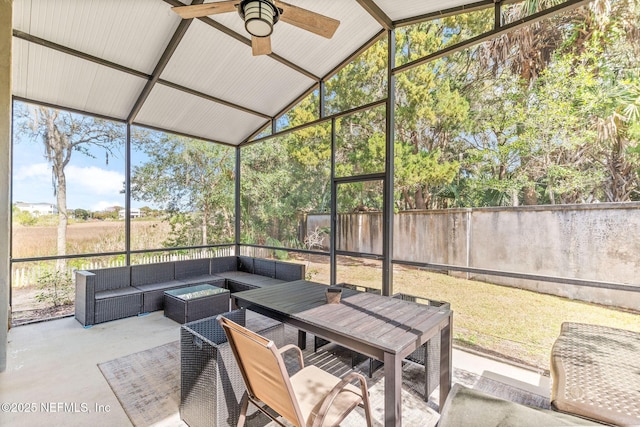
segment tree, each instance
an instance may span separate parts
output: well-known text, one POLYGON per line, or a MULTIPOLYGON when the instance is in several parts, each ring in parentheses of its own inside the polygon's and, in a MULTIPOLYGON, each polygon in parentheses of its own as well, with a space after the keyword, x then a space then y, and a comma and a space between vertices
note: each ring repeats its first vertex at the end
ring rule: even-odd
MULTIPOLYGON (((66 231, 68 222, 67 199, 67 183, 65 169, 71 160, 73 152, 77 152, 86 156, 94 157, 94 149, 99 148, 105 151, 107 163, 110 156, 115 156, 117 147, 122 143, 124 136, 124 126, 118 123, 46 107, 18 103, 18 118, 22 120, 18 131, 32 141, 40 140, 44 148, 44 158, 51 164, 53 191, 56 197, 58 212, 57 245, 57 254, 61 256, 66 255, 66 231)), ((60 269, 64 264, 64 260, 59 260, 58 265, 60 269)))
POLYGON ((86 220, 90 218, 91 217, 91 213, 88 211, 84 209, 78 208, 80 209, 75 209, 73 212, 76 219, 86 220))
POLYGON ((165 211, 172 231, 165 241, 166 246, 186 246, 230 242, 233 235, 235 163, 234 149, 218 144, 157 132, 139 134, 134 140, 135 147, 146 154, 148 159, 145 163, 132 167, 131 192, 133 200, 153 203, 165 211))

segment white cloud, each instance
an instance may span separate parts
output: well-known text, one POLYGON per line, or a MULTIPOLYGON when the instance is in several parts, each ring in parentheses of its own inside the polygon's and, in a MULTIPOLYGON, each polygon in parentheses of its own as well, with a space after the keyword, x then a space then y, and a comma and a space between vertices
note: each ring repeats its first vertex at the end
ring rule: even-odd
POLYGON ((66 168, 67 181, 69 185, 68 189, 79 188, 95 195, 109 195, 113 196, 119 194, 123 187, 124 175, 118 172, 106 170, 95 166, 85 167, 81 167, 70 165, 66 168))
POLYGON ((14 180, 41 179, 43 178, 51 180, 51 167, 48 163, 44 162, 42 163, 35 163, 20 167, 14 173, 14 180))

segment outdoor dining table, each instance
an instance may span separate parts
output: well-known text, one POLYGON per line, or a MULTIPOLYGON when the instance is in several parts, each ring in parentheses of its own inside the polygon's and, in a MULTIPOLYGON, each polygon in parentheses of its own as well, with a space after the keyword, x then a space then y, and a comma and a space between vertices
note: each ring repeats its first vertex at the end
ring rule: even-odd
POLYGON ((435 335, 440 334, 440 385, 439 404, 441 409, 451 387, 452 365, 452 311, 446 308, 428 306, 385 296, 343 288, 340 304, 328 304, 325 295, 326 285, 304 280, 298 280, 233 294, 237 305, 265 315, 296 327, 299 331, 299 345, 304 348, 304 341, 308 332, 368 356, 384 362, 385 426, 400 426, 402 422, 402 360, 435 335))

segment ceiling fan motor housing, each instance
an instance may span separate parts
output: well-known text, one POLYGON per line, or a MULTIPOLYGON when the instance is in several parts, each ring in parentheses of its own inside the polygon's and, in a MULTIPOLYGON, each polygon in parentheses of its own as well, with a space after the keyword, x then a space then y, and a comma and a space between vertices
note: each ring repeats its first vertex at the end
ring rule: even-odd
POLYGON ((242 0, 238 8, 238 12, 245 23, 245 29, 252 35, 258 37, 266 37, 270 36, 273 30, 273 25, 278 21, 281 12, 271 0, 242 0))

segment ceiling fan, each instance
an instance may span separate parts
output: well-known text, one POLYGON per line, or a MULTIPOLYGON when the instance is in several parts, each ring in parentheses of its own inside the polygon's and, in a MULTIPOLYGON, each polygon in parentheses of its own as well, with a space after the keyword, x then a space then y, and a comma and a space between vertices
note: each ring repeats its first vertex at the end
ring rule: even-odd
POLYGON ((332 18, 276 0, 230 0, 196 5, 172 7, 172 10, 184 19, 189 19, 230 12, 237 11, 245 24, 245 28, 251 35, 253 56, 271 53, 271 45, 270 36, 273 30, 273 25, 280 20, 326 38, 331 38, 341 22, 332 18))

